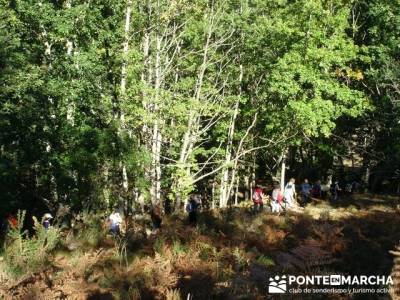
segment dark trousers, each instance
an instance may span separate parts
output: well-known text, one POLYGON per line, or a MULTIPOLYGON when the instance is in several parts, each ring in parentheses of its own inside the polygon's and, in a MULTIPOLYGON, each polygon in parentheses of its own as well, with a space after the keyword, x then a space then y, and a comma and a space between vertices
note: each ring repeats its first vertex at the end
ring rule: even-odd
POLYGON ((196 211, 193 211, 189 212, 189 223, 190 225, 195 226, 197 223, 197 213, 196 211))
POLYGON ((261 212, 263 209, 263 203, 261 202, 254 202, 254 211, 257 213, 261 212))
POLYGON ((309 200, 310 194, 308 193, 302 193, 302 205, 305 205, 309 200))
POLYGON ((153 229, 157 229, 161 228, 161 223, 163 222, 159 219, 154 219, 152 223, 153 223, 153 229))
POLYGON ((112 226, 111 224, 110 233, 116 235, 120 235, 120 229, 119 225, 113 224, 112 226))
POLYGON ((331 199, 333 201, 337 201, 338 199, 338 192, 336 191, 337 192, 332 192, 331 199))

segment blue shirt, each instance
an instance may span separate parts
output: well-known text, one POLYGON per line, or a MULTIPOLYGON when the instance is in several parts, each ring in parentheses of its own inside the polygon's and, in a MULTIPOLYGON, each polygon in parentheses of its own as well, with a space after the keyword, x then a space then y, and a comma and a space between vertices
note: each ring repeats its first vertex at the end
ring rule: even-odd
POLYGON ((301 188, 302 192, 306 194, 310 193, 311 187, 312 186, 308 183, 302 183, 301 188))

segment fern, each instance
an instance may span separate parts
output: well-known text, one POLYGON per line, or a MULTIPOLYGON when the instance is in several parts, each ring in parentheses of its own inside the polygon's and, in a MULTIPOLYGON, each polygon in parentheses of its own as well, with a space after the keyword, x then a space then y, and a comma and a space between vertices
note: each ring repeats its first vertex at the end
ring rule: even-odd
POLYGON ((262 255, 257 259, 257 263, 261 265, 263 265, 267 267, 275 266, 275 263, 272 258, 262 255))
POLYGON ((184 245, 178 240, 175 240, 173 243, 172 247, 172 251, 174 255, 178 256, 184 254, 188 252, 188 248, 184 245))
POLYGON ((166 300, 181 300, 180 292, 179 289, 171 289, 167 290, 167 291, 165 296, 166 300))

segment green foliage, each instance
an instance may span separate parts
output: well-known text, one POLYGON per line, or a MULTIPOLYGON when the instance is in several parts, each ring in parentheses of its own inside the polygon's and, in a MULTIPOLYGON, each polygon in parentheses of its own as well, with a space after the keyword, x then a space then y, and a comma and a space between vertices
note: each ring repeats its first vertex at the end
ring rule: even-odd
POLYGON ((189 249, 188 248, 188 247, 183 244, 178 240, 176 240, 173 242, 172 249, 173 254, 177 256, 187 253, 189 249))
POLYGON ((232 253, 235 259, 236 267, 238 270, 242 270, 246 264, 247 263, 245 255, 245 252, 241 249, 239 247, 235 247, 232 253))
POLYGON ((166 244, 166 242, 164 238, 162 237, 157 237, 157 238, 154 243, 153 248, 156 253, 162 254, 165 246, 166 244))
MULTIPOLYGON (((0 16, 4 25, 0 29, 0 80, 3 84, 0 93, 0 187, 4 192, 0 210, 9 211, 16 208, 34 209, 36 201, 28 202, 23 200, 34 194, 40 209, 59 206, 57 202, 70 205, 73 210, 110 207, 112 199, 132 200, 133 188, 154 198, 149 186, 161 186, 170 199, 183 199, 210 178, 220 181, 222 172, 236 170, 238 176, 248 175, 249 159, 254 153, 257 164, 263 164, 259 157, 272 162, 285 149, 292 147, 326 148, 318 156, 332 157, 347 151, 343 145, 330 140, 332 133, 343 135, 349 140, 356 134, 372 141, 361 155, 382 169, 388 169, 388 179, 399 169, 398 164, 384 163, 365 153, 389 153, 390 161, 398 161, 399 155, 397 139, 399 131, 398 90, 399 74, 398 51, 399 1, 333 1, 322 0, 229 2, 219 1, 177 1, 139 2, 131 8, 128 39, 125 41, 125 21, 128 1, 104 1, 56 3, 51 2, 1 1, 0 16), (239 144, 243 150, 258 149, 241 156, 235 165, 234 157, 239 154, 239 144), (123 180, 129 181, 128 192, 123 187, 123 180), (160 145, 158 151, 154 144, 159 139, 160 145)), ((321 158, 319 164, 332 164, 332 160, 321 158)))
POLYGON ((127 247, 127 241, 125 237, 121 237, 117 236, 114 238, 115 246, 115 252, 116 256, 118 259, 121 266, 124 264, 125 264, 126 269, 128 266, 127 247))
POLYGON ((83 211, 79 219, 83 222, 77 224, 76 227, 79 231, 76 239, 80 241, 85 245, 95 248, 99 246, 101 242, 104 238, 106 234, 106 229, 104 225, 103 215, 94 213, 87 211, 83 211))
POLYGON ((7 270, 11 278, 17 278, 29 272, 35 272, 46 267, 52 252, 60 241, 60 234, 59 229, 51 226, 47 231, 38 220, 33 216, 35 233, 33 237, 29 237, 27 232, 23 231, 23 227, 26 211, 18 211, 18 226, 15 228, 9 231, 5 245, 4 254, 4 259, 7 270))
POLYGON ((216 256, 218 251, 217 250, 214 246, 207 243, 203 243, 199 242, 196 245, 196 246, 199 250, 199 256, 202 260, 207 261, 209 261, 211 258, 216 256))
POLYGON ((262 255, 256 259, 257 263, 267 267, 270 267, 275 266, 275 263, 273 259, 267 256, 262 255))

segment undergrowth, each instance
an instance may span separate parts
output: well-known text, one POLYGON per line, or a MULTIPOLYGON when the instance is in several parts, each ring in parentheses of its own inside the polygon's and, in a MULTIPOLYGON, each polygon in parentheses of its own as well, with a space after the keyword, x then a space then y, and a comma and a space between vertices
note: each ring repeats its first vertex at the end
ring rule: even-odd
POLYGON ((4 258, 3 267, 5 268, 5 272, 10 278, 15 279, 30 272, 35 272, 44 268, 48 265, 48 261, 53 251, 57 245, 60 239, 60 232, 58 228, 50 227, 47 231, 34 216, 34 235, 30 237, 27 231, 22 229, 23 227, 26 211, 19 211, 17 216, 18 222, 18 226, 14 228, 11 228, 7 235, 4 247, 4 258))
MULTIPOLYGON (((111 295, 115 299, 206 299, 215 298, 224 299, 235 298, 252 299, 265 296, 267 292, 266 283, 269 275, 286 272, 294 274, 306 274, 311 271, 317 274, 336 274, 361 272, 367 268, 381 274, 390 273, 392 261, 387 253, 400 238, 398 230, 400 221, 389 214, 363 211, 363 214, 339 218, 340 211, 328 212, 324 206, 316 216, 314 207, 313 213, 289 213, 285 215, 260 214, 254 215, 244 209, 233 209, 229 211, 208 211, 200 214, 198 228, 188 227, 182 216, 165 217, 161 231, 146 237, 136 233, 114 238, 107 234, 101 216, 87 214, 70 239, 81 245, 76 249, 71 250, 69 255, 60 254, 56 259, 63 262, 57 265, 61 270, 53 280, 54 289, 70 290, 66 297, 78 292, 86 299, 93 293, 89 288, 94 286, 111 295), (83 288, 77 291, 70 281, 83 288), (374 250, 375 256, 366 255, 374 250), (130 244, 139 246, 131 248, 130 244)), ((7 273, 20 274, 38 269, 46 263, 53 263, 51 253, 57 244, 58 230, 44 232, 39 225, 33 237, 28 237, 21 228, 10 234, 2 265, 8 266, 7 273)), ((0 265, 0 283, 4 272, 0 265)))

